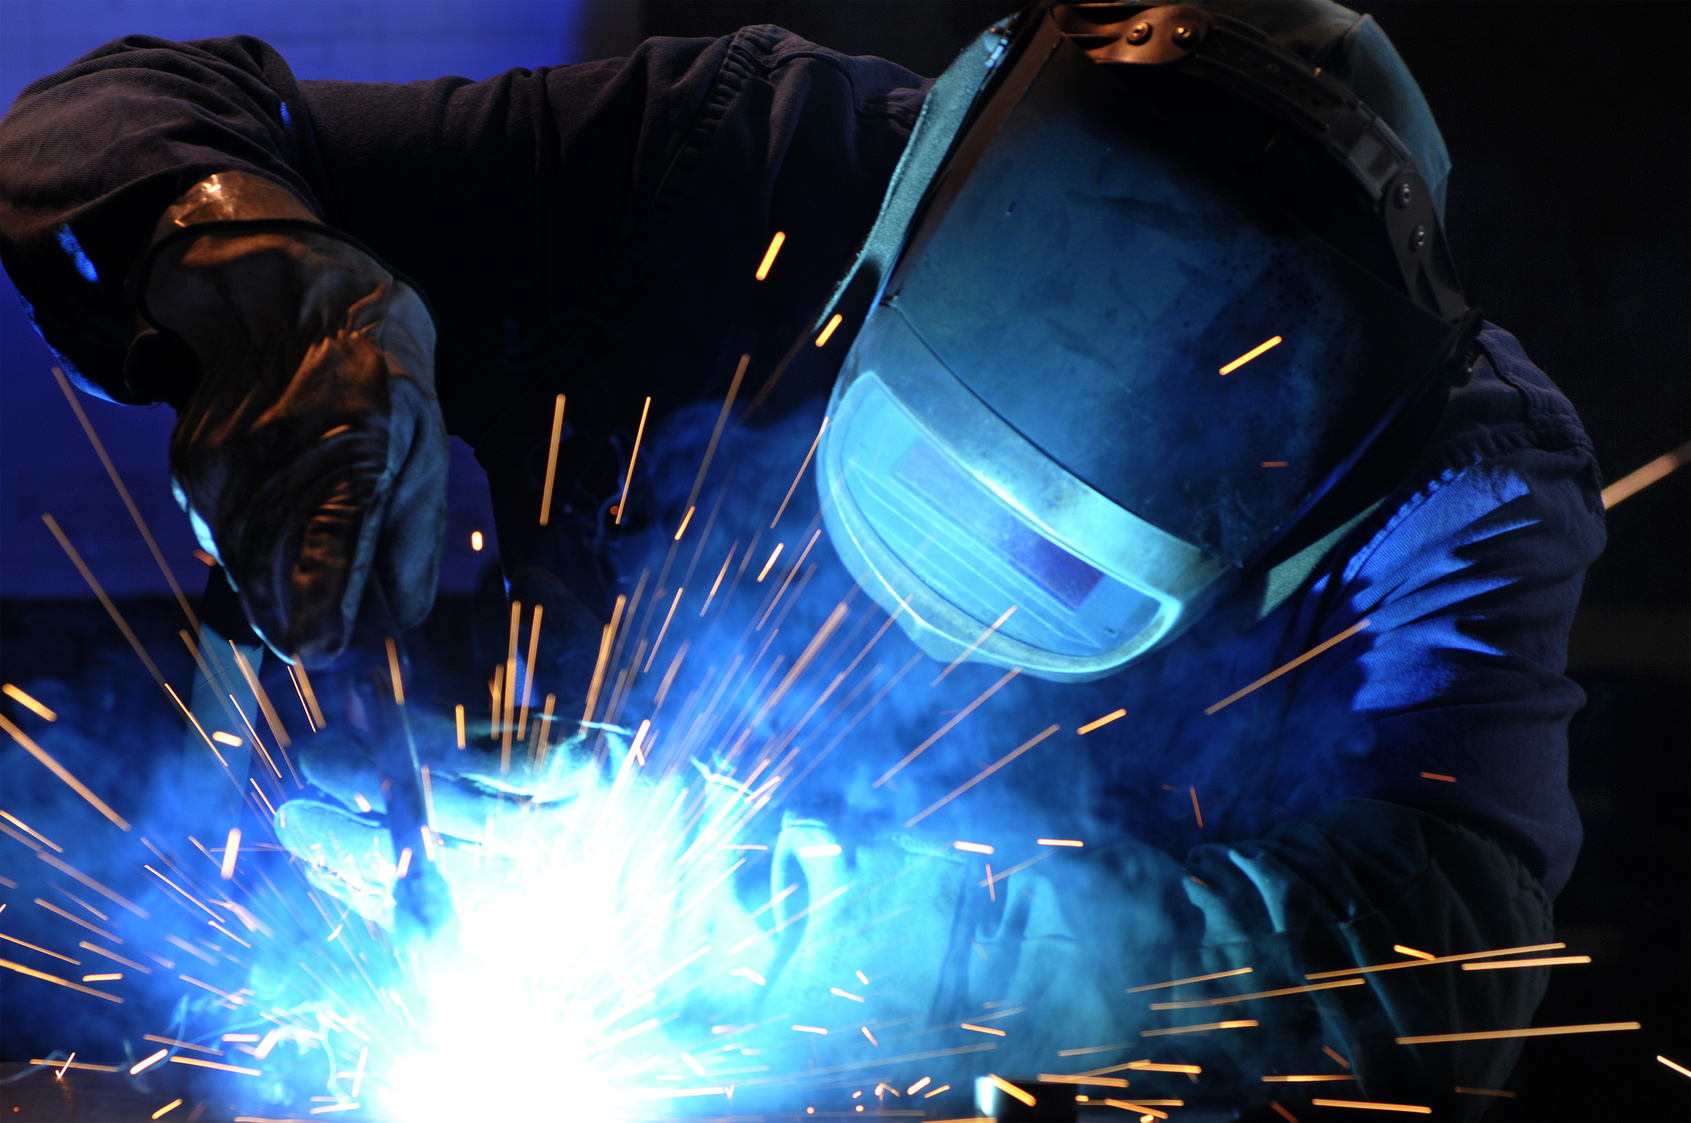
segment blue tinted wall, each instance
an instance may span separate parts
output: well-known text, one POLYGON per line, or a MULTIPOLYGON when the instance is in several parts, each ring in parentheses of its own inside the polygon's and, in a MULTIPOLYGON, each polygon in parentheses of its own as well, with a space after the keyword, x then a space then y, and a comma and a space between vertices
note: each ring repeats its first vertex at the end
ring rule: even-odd
MULTIPOLYGON (((629 0, 361 0, 4 0, 0 7, 0 104, 9 105, 20 89, 108 40, 136 32, 180 40, 249 33, 276 45, 300 77, 402 82, 453 73, 481 79, 514 67, 537 67, 625 53, 638 39, 639 9, 629 0)), ((0 274, 0 597, 81 596, 87 588, 40 519, 52 512, 108 590, 119 596, 169 591, 51 375, 52 356, 29 324, 10 281, 0 274)), ((175 415, 167 406, 144 411, 82 397, 82 402, 177 575, 191 593, 205 580, 186 521, 170 496, 164 452, 175 415)), ((485 484, 467 448, 455 441, 447 551, 442 576, 442 591, 466 590, 492 553, 470 551, 471 530, 491 531, 485 484)))

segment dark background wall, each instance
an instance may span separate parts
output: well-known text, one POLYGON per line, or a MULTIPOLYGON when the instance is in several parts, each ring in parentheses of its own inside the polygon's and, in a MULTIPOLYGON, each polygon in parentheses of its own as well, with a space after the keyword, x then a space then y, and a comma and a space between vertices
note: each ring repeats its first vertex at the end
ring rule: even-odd
MULTIPOLYGON (((1355 0, 1383 25, 1419 78, 1454 158, 1447 221, 1470 299, 1512 332, 1581 410, 1610 481, 1691 438, 1691 70, 1684 63, 1691 7, 1683 4, 1474 3, 1445 0, 1355 0)), ((1591 700, 1575 724, 1572 784, 1587 826, 1586 852, 1558 907, 1559 937, 1597 962, 1558 974, 1538 1025, 1642 1020, 1644 1032, 1535 1040, 1489 1119, 1683 1119, 1691 1116, 1691 1083, 1653 1061, 1657 1052, 1691 1064, 1691 816, 1691 706, 1691 470, 1648 488, 1610 512, 1610 549, 1590 572, 1569 666, 1591 700)), ((1015 4, 974 0, 592 0, 555 4, 510 0, 268 4, 149 0, 67 3, 9 1, 0 13, 0 99, 101 41, 133 30, 179 38, 248 31, 277 43, 302 76, 399 80, 620 54, 646 34, 717 35, 748 23, 775 22, 844 52, 877 54, 935 75, 969 37, 1015 4)), ((50 360, 8 292, 0 292, 0 678, 16 679, 39 660, 38 627, 7 627, 41 614, 19 598, 80 597, 82 584, 39 523, 41 510, 54 510, 116 592, 143 599, 164 589, 46 371, 50 360)), ((180 573, 198 581, 190 539, 165 490, 162 453, 170 415, 89 404, 89 408, 180 573)), ((480 564, 463 539, 484 520, 484 494, 471 469, 455 477, 447 588, 467 591, 480 564)), ((96 611, 87 627, 109 628, 96 611)))

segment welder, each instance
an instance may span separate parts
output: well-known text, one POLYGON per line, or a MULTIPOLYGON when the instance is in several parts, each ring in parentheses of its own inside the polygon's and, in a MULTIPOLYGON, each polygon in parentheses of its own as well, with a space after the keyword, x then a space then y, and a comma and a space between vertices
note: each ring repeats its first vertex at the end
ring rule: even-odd
MULTIPOLYGON (((1566 784, 1566 726, 1582 695, 1562 674, 1569 619, 1603 534, 1595 459, 1573 409, 1509 336, 1466 306, 1441 228, 1448 158, 1424 98, 1377 24, 1331 2, 1210 2, 1193 6, 1037 5, 983 34, 935 84, 880 60, 843 57, 766 26, 716 40, 650 40, 626 60, 400 86, 296 80, 275 50, 253 39, 115 41, 23 91, 0 127, 0 254, 42 333, 90 394, 177 409, 171 476, 244 626, 284 658, 330 661, 349 640, 371 580, 404 625, 427 613, 440 560, 447 432, 468 441, 490 480, 509 596, 547 612, 545 676, 562 695, 583 693, 617 586, 616 543, 647 516, 620 510, 636 418, 720 400, 744 377, 753 408, 778 419, 832 394, 815 462, 829 537, 849 573, 929 655, 1022 670, 1008 690, 1033 726, 1127 713, 1066 738, 1089 778, 1087 816, 1115 831, 949 913, 911 909, 909 1017, 931 1025, 1007 1009, 995 1071, 1055 1071, 1062 1048, 1116 1044, 1127 1061, 1203 1021, 1239 1027, 1174 1037, 1245 1105, 1267 1102, 1266 1074, 1323 1072, 1368 1096, 1473 1116, 1512 1067, 1516 1041, 1398 1044, 1395 1038, 1525 1027, 1548 981, 1543 970, 1391 970, 1290 994, 1332 969, 1551 942, 1551 902, 1571 871, 1580 832, 1566 784), (1218 974, 1233 988, 1197 1012, 1151 1012, 1127 988, 1218 974), (553 480, 547 469, 557 395, 569 403, 553 480), (757 267, 777 231, 786 240, 768 284, 757 267)), ((910 841, 793 814, 775 859, 821 891, 845 863, 897 865, 910 841)), ((846 969, 826 934, 871 918, 843 912, 799 926, 770 984, 798 1002, 846 969)), ((913 901, 955 871, 911 880, 913 901)))

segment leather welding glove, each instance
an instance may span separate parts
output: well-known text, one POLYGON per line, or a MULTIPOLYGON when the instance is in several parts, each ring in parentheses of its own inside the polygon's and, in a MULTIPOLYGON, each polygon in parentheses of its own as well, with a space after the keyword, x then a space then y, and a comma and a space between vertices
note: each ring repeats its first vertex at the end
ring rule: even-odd
POLYGON ((367 580, 378 580, 399 627, 417 624, 432 605, 444 532, 448 447, 434 387, 434 324, 418 293, 365 252, 322 224, 292 193, 256 176, 226 173, 204 179, 183 195, 161 220, 142 281, 142 314, 151 327, 132 343, 125 374, 132 387, 153 386, 179 410, 169 449, 173 485, 204 549, 221 562, 255 631, 280 655, 319 665, 339 655, 350 637, 367 580))

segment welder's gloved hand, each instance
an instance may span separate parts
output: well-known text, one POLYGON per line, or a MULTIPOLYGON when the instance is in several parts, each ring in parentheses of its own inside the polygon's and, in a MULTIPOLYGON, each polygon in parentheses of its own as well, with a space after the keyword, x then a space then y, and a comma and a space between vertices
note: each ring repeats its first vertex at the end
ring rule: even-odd
POLYGON ((142 297, 152 328, 132 344, 126 376, 134 383, 161 381, 180 414, 169 446, 173 484, 204 548, 220 560, 256 631, 279 653, 319 664, 340 654, 350 637, 367 580, 377 579, 399 627, 418 623, 433 602, 444 529, 448 448, 433 381, 434 323, 418 294, 363 251, 321 226, 299 200, 269 182, 238 174, 215 176, 196 185, 166 213, 142 297), (197 368, 192 381, 148 371, 171 357, 197 368))
MULTIPOLYGON (((420 763, 428 768, 434 827, 444 842, 437 861, 458 905, 476 898, 483 882, 500 882, 499 870, 539 835, 543 849, 605 785, 590 748, 603 732, 613 758, 620 759, 627 747, 622 731, 594 726, 546 749, 542 762, 521 742, 514 745, 508 760, 498 744, 488 739, 459 750, 451 721, 418 712, 410 716, 420 763)), ((292 799, 279 808, 276 824, 278 840, 302 861, 312 882, 377 924, 392 927, 392 894, 398 860, 387 828, 383 778, 366 742, 356 734, 332 727, 299 744, 298 761, 304 780, 332 799, 292 799)))

